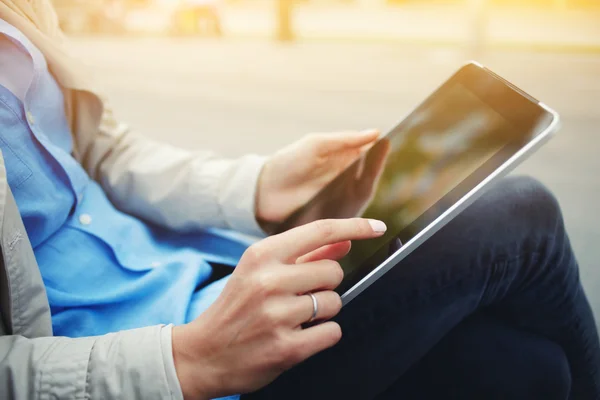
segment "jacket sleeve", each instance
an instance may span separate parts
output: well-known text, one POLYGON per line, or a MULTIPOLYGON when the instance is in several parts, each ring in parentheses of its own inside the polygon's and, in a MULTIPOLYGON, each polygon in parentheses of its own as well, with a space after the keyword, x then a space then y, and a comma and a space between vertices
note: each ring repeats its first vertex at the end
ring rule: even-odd
POLYGON ((176 378, 171 351, 170 327, 155 326, 101 336, 73 339, 69 338, 51 337, 30 339, 20 336, 0 336, 0 399, 183 399, 182 393, 176 378))
POLYGON ((90 175, 99 181, 113 203, 121 210, 177 231, 191 231, 204 227, 227 228, 257 236, 265 235, 255 218, 255 203, 257 183, 265 158, 254 155, 250 155, 236 159, 226 159, 206 151, 189 151, 153 141, 130 130, 126 125, 119 123, 113 118, 111 110, 105 106, 99 134, 95 137, 88 150, 85 165, 90 175))

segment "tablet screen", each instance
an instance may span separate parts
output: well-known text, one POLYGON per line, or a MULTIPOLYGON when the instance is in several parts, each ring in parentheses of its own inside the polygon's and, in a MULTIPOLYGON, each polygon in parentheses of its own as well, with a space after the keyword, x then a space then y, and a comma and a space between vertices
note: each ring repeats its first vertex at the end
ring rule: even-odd
MULTIPOLYGON (((492 106, 488 101, 456 78, 441 88, 399 125, 373 146, 367 153, 348 168, 287 222, 289 227, 324 218, 346 218, 358 216, 383 220, 389 228, 381 238, 354 242, 350 253, 340 261, 345 273, 344 281, 336 291, 341 294, 348 290, 445 211, 511 156, 531 134, 533 123, 524 124, 520 117, 506 114, 518 104, 507 104, 503 109, 492 106)), ((509 94, 515 91, 502 84, 509 94)), ((503 93, 496 93, 495 100, 503 93)), ((511 101, 509 95, 504 101, 511 101)))

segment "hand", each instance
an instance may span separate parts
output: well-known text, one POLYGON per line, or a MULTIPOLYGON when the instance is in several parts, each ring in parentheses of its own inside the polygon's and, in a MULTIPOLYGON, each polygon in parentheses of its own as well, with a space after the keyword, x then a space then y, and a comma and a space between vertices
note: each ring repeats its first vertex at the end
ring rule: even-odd
POLYGON ((362 216, 375 194, 390 151, 390 143, 387 138, 383 138, 372 147, 360 160, 347 169, 327 191, 320 194, 304 208, 301 212, 286 220, 286 222, 278 227, 279 231, 284 231, 316 220, 328 218, 338 219, 358 217, 362 216))
POLYGON ((375 130, 360 132, 349 132, 330 134, 315 134, 309 135, 275 153, 265 165, 259 179, 257 195, 257 208, 256 212, 258 220, 267 223, 280 223, 308 201, 344 170, 375 142, 379 136, 379 132, 375 130))
POLYGON ((211 307, 190 324, 173 328, 173 353, 177 372, 185 399, 206 399, 255 391, 271 382, 284 371, 317 353, 336 344, 341 339, 341 328, 336 322, 328 321, 302 330, 302 324, 310 320, 313 310, 312 299, 304 293, 314 293, 319 304, 318 320, 327 321, 340 311, 342 303, 339 295, 333 291, 343 280, 343 272, 337 261, 350 251, 350 240, 375 238, 382 236, 387 227, 380 221, 361 219, 321 220, 260 241, 246 251, 221 294, 211 307))

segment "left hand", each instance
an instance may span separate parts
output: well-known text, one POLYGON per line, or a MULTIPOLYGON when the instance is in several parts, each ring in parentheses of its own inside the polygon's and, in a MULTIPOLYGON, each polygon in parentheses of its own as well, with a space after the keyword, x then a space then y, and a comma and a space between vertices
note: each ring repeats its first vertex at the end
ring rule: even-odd
POLYGON ((311 134, 277 152, 268 160, 263 169, 258 183, 256 216, 261 222, 272 223, 281 223, 295 211, 307 202, 352 163, 365 151, 373 145, 380 135, 379 131, 374 130, 359 132, 347 132, 327 134, 311 134))

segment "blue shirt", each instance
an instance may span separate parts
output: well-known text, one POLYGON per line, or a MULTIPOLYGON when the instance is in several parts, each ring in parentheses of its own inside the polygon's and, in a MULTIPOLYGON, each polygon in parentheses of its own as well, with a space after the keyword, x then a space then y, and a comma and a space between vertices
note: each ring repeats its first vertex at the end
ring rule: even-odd
POLYGON ((115 208, 108 199, 99 184, 92 180, 72 155, 72 138, 65 115, 62 92, 49 71, 43 55, 21 32, 0 19, 0 61, 11 63, 9 68, 0 69, 0 83, 13 82, 12 88, 0 84, 0 144, 6 165, 8 181, 16 200, 33 247, 46 288, 51 309, 54 334, 73 337, 97 335, 120 330, 164 323, 182 324, 193 320, 217 298, 228 278, 207 284, 212 274, 211 262, 234 266, 249 243, 231 232, 211 230, 185 235, 148 224, 115 208))

